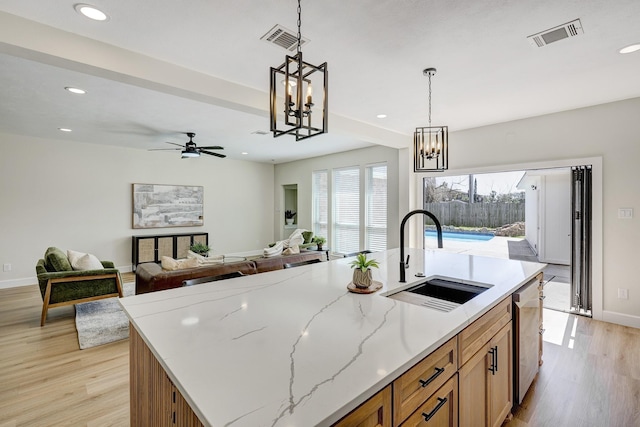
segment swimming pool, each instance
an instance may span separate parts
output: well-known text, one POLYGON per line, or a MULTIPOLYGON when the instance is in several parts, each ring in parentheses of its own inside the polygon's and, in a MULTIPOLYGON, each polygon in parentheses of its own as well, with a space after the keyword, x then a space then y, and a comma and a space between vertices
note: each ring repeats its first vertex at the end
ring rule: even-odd
MULTIPOLYGON (((493 234, 489 234, 468 232, 455 232, 443 231, 443 240, 473 241, 486 241, 491 240, 494 236, 493 234)), ((436 239, 437 235, 435 230, 425 230, 425 237, 436 239)))

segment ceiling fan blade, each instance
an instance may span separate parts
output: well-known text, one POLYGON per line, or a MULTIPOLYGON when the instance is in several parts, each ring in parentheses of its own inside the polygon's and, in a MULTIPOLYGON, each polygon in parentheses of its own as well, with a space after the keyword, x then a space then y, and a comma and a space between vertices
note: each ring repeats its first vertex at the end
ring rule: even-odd
POLYGON ((205 150, 200 149, 199 151, 202 153, 215 156, 217 157, 224 158, 227 156, 222 154, 207 151, 205 150))
POLYGON ((175 145, 180 147, 184 147, 184 144, 179 144, 171 142, 165 142, 168 144, 175 145))
POLYGON ((147 151, 168 151, 183 150, 183 148, 170 148, 166 149, 150 149, 147 151))
POLYGON ((199 149, 207 149, 220 150, 224 149, 224 147, 218 146, 198 146, 199 149))

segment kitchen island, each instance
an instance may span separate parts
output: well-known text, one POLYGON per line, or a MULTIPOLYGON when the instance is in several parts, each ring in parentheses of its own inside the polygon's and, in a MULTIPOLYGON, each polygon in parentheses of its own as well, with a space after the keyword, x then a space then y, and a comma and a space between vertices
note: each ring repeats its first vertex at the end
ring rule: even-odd
MULTIPOLYGON (((543 264, 447 253, 435 250, 407 249, 411 261, 406 273, 407 283, 399 283, 399 249, 368 255, 380 262, 380 268, 373 271, 374 279, 384 284, 380 291, 368 295, 349 293, 346 288, 352 277, 349 258, 194 286, 128 297, 120 301, 131 321, 132 341, 141 343, 157 361, 175 390, 205 426, 300 426, 331 425, 385 388, 414 365, 446 343, 538 274, 544 268, 543 264), (416 273, 490 285, 488 290, 447 313, 385 297, 423 281, 416 273)), ((132 421, 149 396, 137 388, 146 386, 136 375, 145 368, 132 351, 131 362, 132 388, 132 421)))

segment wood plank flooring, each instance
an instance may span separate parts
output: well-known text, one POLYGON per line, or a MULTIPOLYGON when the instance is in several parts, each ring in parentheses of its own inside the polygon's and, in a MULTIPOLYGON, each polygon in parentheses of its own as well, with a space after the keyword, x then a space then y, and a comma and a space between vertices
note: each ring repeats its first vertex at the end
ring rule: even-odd
POLYGON ((520 407, 515 410, 513 421, 504 423, 502 427, 558 427, 562 426, 591 427, 631 427, 640 426, 640 329, 626 327, 550 310, 544 310, 545 322, 544 364, 520 407))
MULTIPOLYGON (((0 290, 0 427, 19 426, 129 426, 129 379, 128 340, 79 351, 73 306, 51 309, 46 326, 41 329, 39 322, 42 301, 36 285, 0 290)), ((606 323, 562 313, 545 310, 546 339, 544 365, 520 408, 515 411, 513 420, 505 423, 503 427, 623 427, 640 426, 640 330, 606 323)), ((124 281, 131 280, 131 276, 124 276, 124 281)))
MULTIPOLYGON (((75 314, 74 305, 50 309, 46 325, 40 328, 39 319, 42 306, 42 301, 37 285, 0 290, 0 427, 19 426, 129 426, 129 373, 128 340, 84 350, 79 349, 75 324, 75 314)), ((124 282, 132 279, 123 275, 124 282)))

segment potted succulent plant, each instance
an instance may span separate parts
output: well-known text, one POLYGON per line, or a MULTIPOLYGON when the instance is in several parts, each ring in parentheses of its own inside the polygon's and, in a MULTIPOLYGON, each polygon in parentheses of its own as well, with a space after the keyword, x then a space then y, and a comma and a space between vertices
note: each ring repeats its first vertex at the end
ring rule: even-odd
POLYGON ((325 238, 321 236, 315 236, 312 238, 312 242, 316 244, 318 250, 322 250, 322 247, 325 242, 326 244, 326 238, 325 238))
POLYGON ((190 246, 190 250, 195 253, 204 257, 207 257, 209 252, 210 248, 208 245, 201 243, 197 242, 190 246))
POLYGON ((293 224, 293 221, 296 214, 296 212, 291 210, 285 210, 285 212, 284 214, 287 225, 289 225, 293 224))
POLYGON ((355 260, 350 263, 351 267, 355 269, 354 270, 352 282, 357 288, 364 289, 369 287, 373 283, 371 268, 378 268, 379 266, 378 262, 374 259, 368 259, 366 254, 361 253, 357 255, 355 260))

